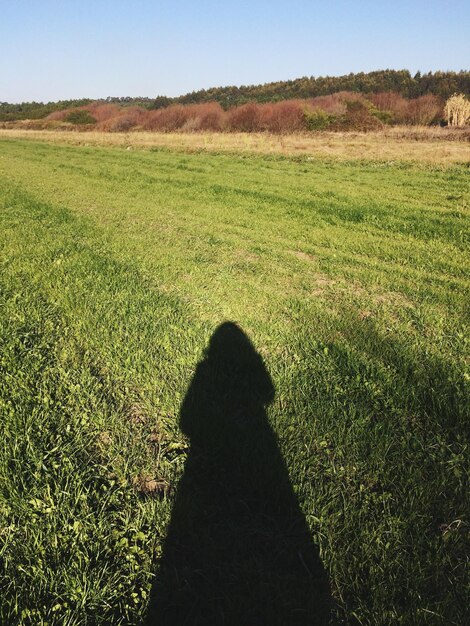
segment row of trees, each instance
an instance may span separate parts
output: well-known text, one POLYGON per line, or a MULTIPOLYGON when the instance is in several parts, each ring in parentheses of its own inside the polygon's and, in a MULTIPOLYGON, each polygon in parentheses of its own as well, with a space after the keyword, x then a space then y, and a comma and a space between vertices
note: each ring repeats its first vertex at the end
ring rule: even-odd
MULTIPOLYGON (((154 98, 141 97, 137 98, 126 97, 118 98, 110 97, 100 102, 124 106, 139 106, 148 110, 157 110, 175 104, 196 104, 216 102, 225 110, 237 106, 253 102, 268 103, 299 99, 308 99, 346 91, 365 94, 376 94, 386 92, 393 92, 405 98, 415 98, 426 95, 433 95, 446 99, 456 92, 470 95, 470 71, 450 72, 431 72, 423 74, 419 72, 412 76, 408 70, 382 70, 373 72, 352 74, 336 77, 304 77, 293 80, 268 83, 263 85, 218 87, 205 90, 195 91, 176 98, 161 96, 154 98)), ((17 104, 0 103, 0 121, 45 118, 53 112, 89 104, 91 100, 84 99, 57 102, 41 103, 34 102, 17 104)))
POLYGON ((44 103, 40 102, 26 102, 14 104, 3 102, 0 103, 0 121, 13 121, 27 119, 43 119, 53 112, 70 108, 83 106, 92 102, 92 99, 85 99, 66 100, 55 102, 44 103))
MULTIPOLYGON (((227 87, 196 91, 176 99, 182 104, 212 101, 218 102, 225 108, 250 102, 272 102, 289 99, 302 99, 328 95, 343 91, 349 91, 366 94, 392 91, 406 98, 413 98, 430 94, 446 99, 456 92, 470 94, 470 71, 454 72, 431 72, 423 74, 419 72, 412 76, 408 70, 382 70, 366 73, 353 73, 337 77, 304 77, 294 80, 269 83, 255 86, 227 87)), ((154 106, 160 106, 161 102, 157 99, 154 106)))
POLYGON ((365 95, 352 92, 340 92, 330 95, 307 99, 288 100, 272 103, 247 103, 224 110, 218 102, 191 104, 175 104, 154 110, 136 106, 120 106, 114 103, 94 102, 81 107, 52 112, 45 123, 54 124, 63 122, 93 127, 100 131, 125 132, 134 128, 146 130, 167 132, 182 131, 227 131, 288 133, 309 130, 370 130, 382 128, 386 124, 430 125, 448 120, 451 125, 464 125, 467 121, 466 112, 470 104, 464 96, 453 96, 446 102, 437 96, 429 95, 408 99, 394 92, 387 92, 365 95))

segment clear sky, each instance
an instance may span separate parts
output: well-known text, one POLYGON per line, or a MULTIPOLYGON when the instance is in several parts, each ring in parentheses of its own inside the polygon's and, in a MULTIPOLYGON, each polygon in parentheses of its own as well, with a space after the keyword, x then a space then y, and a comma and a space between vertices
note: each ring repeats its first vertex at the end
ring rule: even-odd
POLYGON ((304 76, 335 75, 389 68, 427 71, 470 69, 470 0, 361 0, 226 0, 0 0, 0 102, 43 101, 83 97, 179 95, 190 91, 213 86, 255 84, 304 76))

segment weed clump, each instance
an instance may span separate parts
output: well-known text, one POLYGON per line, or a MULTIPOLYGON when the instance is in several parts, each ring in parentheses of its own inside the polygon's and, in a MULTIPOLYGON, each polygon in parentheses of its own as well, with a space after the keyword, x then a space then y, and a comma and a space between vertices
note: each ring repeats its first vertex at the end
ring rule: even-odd
POLYGON ((470 101, 462 94, 455 94, 447 100, 445 107, 445 116, 450 126, 462 127, 470 122, 470 101))

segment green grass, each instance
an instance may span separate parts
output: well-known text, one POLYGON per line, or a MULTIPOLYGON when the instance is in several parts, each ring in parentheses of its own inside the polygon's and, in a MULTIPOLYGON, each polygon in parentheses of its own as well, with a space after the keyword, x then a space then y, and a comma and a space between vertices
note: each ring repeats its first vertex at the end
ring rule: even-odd
POLYGON ((10 625, 140 624, 144 615, 189 448, 178 426, 180 409, 190 382, 217 325, 235 319, 263 358, 276 392, 268 414, 296 496, 315 541, 332 588, 334 621, 365 624, 468 624, 469 488, 468 360, 469 170, 465 165, 442 168, 414 164, 330 161, 62 146, 6 139, 0 142, 0 369, 0 408, 3 434, 0 445, 0 623, 10 625), (149 476, 167 485, 156 497, 135 485, 149 476))

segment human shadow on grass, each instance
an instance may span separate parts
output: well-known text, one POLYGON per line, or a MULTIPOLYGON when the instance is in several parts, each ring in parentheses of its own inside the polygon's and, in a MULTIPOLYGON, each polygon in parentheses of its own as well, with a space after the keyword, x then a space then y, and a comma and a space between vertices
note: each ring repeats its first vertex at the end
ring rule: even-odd
POLYGON ((235 626, 328 624, 330 613, 330 589, 325 571, 294 492, 274 433, 267 419, 266 408, 273 400, 275 391, 262 359, 238 325, 228 322, 221 325, 212 336, 204 359, 199 363, 181 408, 180 427, 190 440, 190 450, 178 489, 156 579, 152 591, 146 626, 231 625, 235 626))

